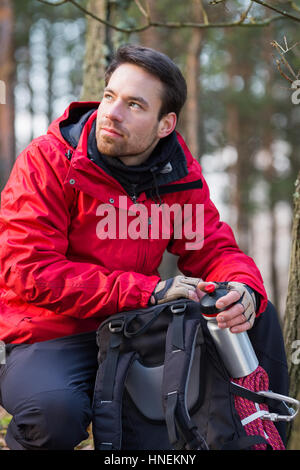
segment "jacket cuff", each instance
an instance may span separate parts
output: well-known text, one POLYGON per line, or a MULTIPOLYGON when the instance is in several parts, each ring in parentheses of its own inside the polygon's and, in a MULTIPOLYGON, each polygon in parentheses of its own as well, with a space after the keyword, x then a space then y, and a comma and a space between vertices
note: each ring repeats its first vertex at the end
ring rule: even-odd
POLYGON ((142 287, 140 301, 140 306, 143 308, 148 307, 154 305, 150 303, 150 299, 158 283, 161 279, 160 278, 155 276, 151 276, 149 280, 149 282, 144 284, 142 287), (152 278, 154 280, 150 280, 152 278))

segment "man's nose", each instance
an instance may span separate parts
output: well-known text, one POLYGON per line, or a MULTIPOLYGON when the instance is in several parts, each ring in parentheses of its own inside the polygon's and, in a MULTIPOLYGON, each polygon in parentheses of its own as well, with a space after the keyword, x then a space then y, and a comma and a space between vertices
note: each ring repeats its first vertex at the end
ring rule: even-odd
POLYGON ((106 115, 109 119, 117 121, 122 122, 124 118, 124 106, 121 100, 115 100, 114 102, 110 104, 106 110, 106 115))

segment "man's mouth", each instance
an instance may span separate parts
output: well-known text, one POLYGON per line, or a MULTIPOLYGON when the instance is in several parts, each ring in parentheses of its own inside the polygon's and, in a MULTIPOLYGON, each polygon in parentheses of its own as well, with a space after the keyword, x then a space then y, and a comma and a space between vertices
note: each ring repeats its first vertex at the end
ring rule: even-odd
POLYGON ((101 132, 112 137, 123 137, 123 134, 116 130, 112 128, 106 127, 102 127, 101 130, 101 132))

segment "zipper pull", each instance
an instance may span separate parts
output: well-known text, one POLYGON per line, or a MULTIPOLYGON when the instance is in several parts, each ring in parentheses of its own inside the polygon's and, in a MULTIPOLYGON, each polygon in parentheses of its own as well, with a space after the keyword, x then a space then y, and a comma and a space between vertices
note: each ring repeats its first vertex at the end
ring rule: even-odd
POLYGON ((65 156, 66 156, 68 160, 71 160, 73 152, 73 151, 69 149, 65 152, 65 156))
POLYGON ((136 202, 137 200, 136 190, 137 184, 131 184, 132 190, 132 195, 130 196, 132 201, 133 201, 134 204, 138 203, 136 202))

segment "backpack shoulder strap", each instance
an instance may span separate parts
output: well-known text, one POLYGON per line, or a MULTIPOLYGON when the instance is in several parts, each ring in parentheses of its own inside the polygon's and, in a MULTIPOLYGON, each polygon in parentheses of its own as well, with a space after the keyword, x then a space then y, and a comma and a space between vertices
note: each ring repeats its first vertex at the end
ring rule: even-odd
POLYGON ((122 341, 122 336, 121 332, 115 331, 111 331, 110 342, 105 360, 99 365, 95 383, 93 401, 92 407, 93 411, 93 417, 92 419, 95 450, 120 450, 121 446, 122 432, 121 418, 122 410, 122 398, 125 385, 125 381, 128 370, 136 355, 134 351, 120 354, 120 348, 122 341))
POLYGON ((179 310, 170 308, 174 315, 167 332, 164 369, 162 391, 163 404, 165 412, 165 417, 170 443, 174 449, 178 450, 183 449, 192 450, 190 449, 208 450, 208 447, 204 439, 200 434, 196 426, 192 421, 189 414, 187 404, 187 386, 196 344, 202 344, 204 340, 199 319, 192 319, 187 321, 184 313, 184 309, 179 310))

